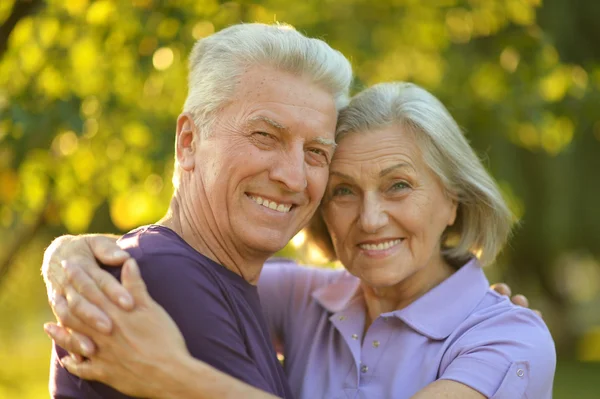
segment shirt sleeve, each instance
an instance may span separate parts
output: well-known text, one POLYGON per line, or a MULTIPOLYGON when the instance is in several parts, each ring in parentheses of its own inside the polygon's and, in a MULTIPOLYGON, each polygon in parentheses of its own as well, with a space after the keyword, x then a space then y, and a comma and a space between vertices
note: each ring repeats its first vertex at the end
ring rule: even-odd
POLYGON ((284 259, 273 259, 266 262, 261 273, 258 284, 258 288, 261 305, 271 336, 277 349, 279 349, 283 339, 286 314, 289 314, 293 287, 293 277, 294 271, 289 269, 292 267, 299 268, 294 262, 284 259))
POLYGON ((305 318, 307 308, 312 301, 312 293, 318 288, 334 279, 337 271, 308 266, 301 266, 291 260, 283 258, 273 258, 266 262, 261 273, 258 284, 258 288, 261 305, 275 346, 279 353, 283 353, 285 348, 294 338, 294 334, 299 334, 307 320, 305 318))
MULTIPOLYGON (((265 391, 270 391, 269 387, 253 359, 248 354, 246 344, 239 327, 226 291, 220 287, 223 282, 215 277, 209 269, 184 256, 168 255, 153 255, 136 257, 149 293, 171 316, 181 331, 191 355, 234 377, 265 391)), ((105 389, 110 388, 105 385, 81 380, 62 369, 61 373, 67 373, 71 379, 70 384, 83 391, 91 388, 103 397, 114 397, 103 394, 105 389)), ((120 277, 120 270, 116 268, 106 268, 117 277, 120 277)), ((67 380, 56 381, 60 384, 67 380)), ((75 397, 89 397, 83 395, 75 397)))
POLYGON ((556 354, 553 341, 547 328, 541 319, 530 310, 516 307, 500 315, 486 319, 463 334, 449 349, 442 363, 440 379, 453 380, 466 385, 493 399, 516 399, 523 398, 550 399, 552 395, 552 385, 556 364, 556 354))

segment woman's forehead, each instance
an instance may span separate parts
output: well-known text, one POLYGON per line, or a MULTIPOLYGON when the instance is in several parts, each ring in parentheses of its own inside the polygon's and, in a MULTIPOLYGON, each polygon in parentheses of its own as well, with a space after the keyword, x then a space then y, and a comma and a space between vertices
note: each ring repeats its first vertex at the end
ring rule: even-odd
POLYGON ((331 165, 331 169, 340 168, 347 168, 357 164, 371 166, 376 169, 385 169, 400 163, 405 163, 416 169, 422 160, 421 151, 415 138, 413 132, 407 132, 403 129, 397 126, 391 126, 382 129, 349 133, 340 140, 331 165))

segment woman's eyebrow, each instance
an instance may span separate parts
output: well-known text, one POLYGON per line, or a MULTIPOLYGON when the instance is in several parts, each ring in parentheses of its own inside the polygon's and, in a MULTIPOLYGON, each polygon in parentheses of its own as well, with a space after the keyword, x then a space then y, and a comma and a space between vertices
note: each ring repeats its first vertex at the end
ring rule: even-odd
POLYGON ((382 177, 398 169, 404 169, 406 168, 414 170, 414 168, 411 164, 404 162, 402 162, 384 169, 380 172, 380 177, 382 177))
POLYGON ((349 181, 353 182, 355 181, 354 178, 346 174, 340 172, 334 171, 330 171, 330 176, 336 176, 349 181))

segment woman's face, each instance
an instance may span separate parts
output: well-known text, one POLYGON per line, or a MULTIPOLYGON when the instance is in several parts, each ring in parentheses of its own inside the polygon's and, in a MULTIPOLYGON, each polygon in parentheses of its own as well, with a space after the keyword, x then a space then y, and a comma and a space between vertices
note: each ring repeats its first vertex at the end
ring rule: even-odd
POLYGON ((330 176, 322 208, 323 216, 329 230, 337 255, 348 271, 373 287, 383 287, 395 285, 414 274, 443 264, 440 249, 441 236, 446 227, 454 223, 457 206, 445 193, 439 180, 425 163, 413 132, 395 124, 382 129, 348 134, 340 141, 330 167, 330 176))

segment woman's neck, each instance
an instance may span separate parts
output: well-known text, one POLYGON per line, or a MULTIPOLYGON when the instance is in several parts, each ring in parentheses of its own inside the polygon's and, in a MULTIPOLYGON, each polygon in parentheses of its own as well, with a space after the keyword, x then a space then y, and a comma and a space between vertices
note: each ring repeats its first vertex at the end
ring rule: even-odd
POLYGON ((376 287, 370 286, 365 283, 361 283, 361 287, 363 294, 366 309, 365 326, 365 333, 373 321, 382 314, 405 308, 412 303, 453 274, 456 270, 446 262, 441 258, 436 260, 429 265, 417 271, 396 285, 383 287, 376 287))

